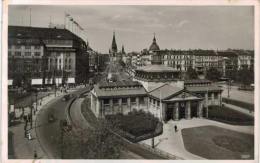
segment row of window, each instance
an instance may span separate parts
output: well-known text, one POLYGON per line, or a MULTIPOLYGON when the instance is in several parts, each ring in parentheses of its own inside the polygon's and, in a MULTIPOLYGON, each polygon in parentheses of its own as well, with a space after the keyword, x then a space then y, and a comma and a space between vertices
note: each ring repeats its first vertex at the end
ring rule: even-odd
MULTIPOLYGON (((118 105, 119 103, 119 98, 114 98, 112 99, 113 105, 118 105)), ((110 99, 104 99, 103 104, 105 105, 109 105, 110 103, 110 99)), ((131 103, 136 103, 137 101, 136 97, 131 97, 130 100, 131 103)), ((144 97, 138 97, 139 99, 139 104, 143 104, 144 102, 144 97)), ((127 98, 120 98, 122 99, 122 103, 123 105, 127 104, 127 98)))
POLYGON ((23 46, 24 48, 25 49, 38 49, 36 50, 41 49, 41 46, 37 45, 33 46, 27 45, 24 46, 20 45, 12 45, 12 46, 8 46, 8 47, 10 50, 13 46, 14 48, 15 49, 22 49, 23 46))
POLYGON ((22 55, 27 56, 41 56, 41 53, 39 52, 35 52, 33 53, 29 52, 25 52, 23 53, 19 51, 17 51, 13 53, 10 51, 8 53, 9 57, 10 56, 14 54, 14 56, 24 56, 22 55))
MULTIPOLYGON (((50 65, 52 62, 56 62, 57 64, 58 60, 60 64, 62 59, 60 57, 59 59, 55 58, 51 58, 49 59, 50 65)), ((69 59, 65 58, 65 65, 68 61, 69 65, 72 61, 72 60, 70 57, 69 59)))

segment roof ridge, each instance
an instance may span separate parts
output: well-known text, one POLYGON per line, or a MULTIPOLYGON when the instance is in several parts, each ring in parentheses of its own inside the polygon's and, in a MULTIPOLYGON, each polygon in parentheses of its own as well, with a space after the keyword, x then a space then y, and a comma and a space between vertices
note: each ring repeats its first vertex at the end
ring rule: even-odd
POLYGON ((150 93, 166 85, 167 85, 171 86, 167 83, 164 83, 164 84, 148 92, 149 93, 150 93))

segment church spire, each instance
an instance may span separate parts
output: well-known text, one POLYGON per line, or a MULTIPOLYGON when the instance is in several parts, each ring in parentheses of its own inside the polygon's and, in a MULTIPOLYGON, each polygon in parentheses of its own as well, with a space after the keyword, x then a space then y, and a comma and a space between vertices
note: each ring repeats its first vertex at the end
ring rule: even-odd
POLYGON ((155 32, 154 35, 153 42, 156 43, 155 32))
POLYGON ((114 51, 116 54, 117 50, 117 46, 115 36, 115 31, 113 31, 113 37, 111 49, 113 53, 114 51))

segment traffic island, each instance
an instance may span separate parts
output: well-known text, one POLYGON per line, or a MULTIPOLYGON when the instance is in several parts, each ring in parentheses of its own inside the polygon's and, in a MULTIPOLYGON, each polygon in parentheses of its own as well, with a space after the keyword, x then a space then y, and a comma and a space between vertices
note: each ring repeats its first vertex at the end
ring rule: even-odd
POLYGON ((234 131, 214 126, 203 126, 201 127, 186 128, 181 130, 182 135, 184 144, 186 150, 196 155, 200 156, 204 158, 218 160, 233 160, 250 159, 254 159, 254 135, 247 134, 234 131))

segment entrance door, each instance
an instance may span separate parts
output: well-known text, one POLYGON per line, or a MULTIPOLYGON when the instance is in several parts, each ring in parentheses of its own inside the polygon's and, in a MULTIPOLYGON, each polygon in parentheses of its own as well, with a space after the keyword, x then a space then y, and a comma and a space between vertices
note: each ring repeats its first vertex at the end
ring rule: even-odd
POLYGON ((192 102, 191 103, 191 118, 196 117, 197 117, 197 114, 198 102, 194 101, 192 102))
POLYGON ((185 102, 180 102, 179 105, 179 119, 185 118, 185 102))
POLYGON ((173 112, 174 108, 173 105, 169 104, 167 104, 167 108, 166 117, 166 121, 168 121, 173 118, 173 112))

